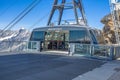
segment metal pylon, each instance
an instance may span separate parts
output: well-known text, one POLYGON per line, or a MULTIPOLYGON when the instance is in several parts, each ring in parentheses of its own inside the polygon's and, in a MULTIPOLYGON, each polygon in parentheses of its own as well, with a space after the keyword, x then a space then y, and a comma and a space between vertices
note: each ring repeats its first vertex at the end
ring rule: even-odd
POLYGON ((61 0, 61 2, 62 3, 58 4, 58 0, 54 0, 54 2, 50 15, 50 17, 49 17, 47 25, 50 25, 54 14, 57 9, 59 12, 58 17, 58 21, 57 25, 60 25, 61 23, 63 12, 65 9, 73 9, 75 16, 75 20, 77 25, 79 25, 79 23, 78 18, 79 20, 78 14, 78 10, 77 10, 78 8, 80 12, 85 25, 87 25, 87 19, 86 18, 84 9, 82 4, 82 0, 70 0, 72 1, 68 3, 68 2, 65 1, 67 0, 61 0), (71 6, 65 4, 72 4, 72 6, 70 5, 71 6))
POLYGON ((120 26, 120 19, 119 15, 120 9, 119 7, 116 7, 120 5, 120 1, 119 3, 118 0, 109 0, 111 11, 111 12, 113 23, 114 28, 115 32, 116 43, 120 45, 120 36, 119 32, 120 26))

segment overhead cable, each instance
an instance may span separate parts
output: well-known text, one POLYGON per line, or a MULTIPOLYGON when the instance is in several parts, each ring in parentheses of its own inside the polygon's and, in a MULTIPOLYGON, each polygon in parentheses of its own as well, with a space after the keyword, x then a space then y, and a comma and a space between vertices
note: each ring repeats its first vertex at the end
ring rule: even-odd
POLYGON ((14 28, 14 24, 15 25, 28 14, 33 8, 37 6, 37 4, 42 0, 35 0, 27 7, 16 17, 3 29, 3 31, 8 30, 12 28, 13 26, 14 28), (8 28, 9 29, 7 29, 7 28, 8 28))

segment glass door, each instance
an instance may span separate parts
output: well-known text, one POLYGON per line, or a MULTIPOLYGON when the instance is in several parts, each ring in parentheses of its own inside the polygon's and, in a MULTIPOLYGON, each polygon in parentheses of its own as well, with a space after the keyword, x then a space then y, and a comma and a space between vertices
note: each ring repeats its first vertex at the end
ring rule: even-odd
POLYGON ((68 31, 47 31, 45 35, 45 49, 48 50, 64 50, 68 49, 68 45, 69 33, 68 31))

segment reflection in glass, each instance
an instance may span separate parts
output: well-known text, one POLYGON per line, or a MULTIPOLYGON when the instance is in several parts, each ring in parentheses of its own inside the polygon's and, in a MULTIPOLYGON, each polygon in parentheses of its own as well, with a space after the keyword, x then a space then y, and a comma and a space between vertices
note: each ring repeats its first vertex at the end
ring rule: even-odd
POLYGON ((70 31, 70 35, 69 39, 70 37, 70 42, 79 43, 84 43, 88 44, 86 43, 90 44, 90 38, 89 38, 87 30, 72 30, 74 31, 70 31))
POLYGON ((44 31, 35 31, 31 33, 33 34, 32 35, 30 39, 32 41, 44 41, 44 31))

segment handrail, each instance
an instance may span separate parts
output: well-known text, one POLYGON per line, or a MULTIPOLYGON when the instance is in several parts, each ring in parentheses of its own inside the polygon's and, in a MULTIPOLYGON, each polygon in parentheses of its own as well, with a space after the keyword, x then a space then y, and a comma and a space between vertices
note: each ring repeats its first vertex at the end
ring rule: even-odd
MULTIPOLYGON (((77 55, 75 54, 80 55, 82 55, 92 57, 96 57, 106 59, 115 59, 120 57, 120 46, 114 45, 116 46, 112 45, 107 45, 91 44, 85 44, 73 43, 69 43, 69 50, 68 48, 69 55, 77 55)), ((0 53, 6 52, 10 53, 8 52, 16 52, 14 53, 20 52, 22 53, 27 52, 34 53, 38 52, 37 53, 41 51, 41 42, 39 41, 3 41, 1 42, 0 43, 0 53)))

